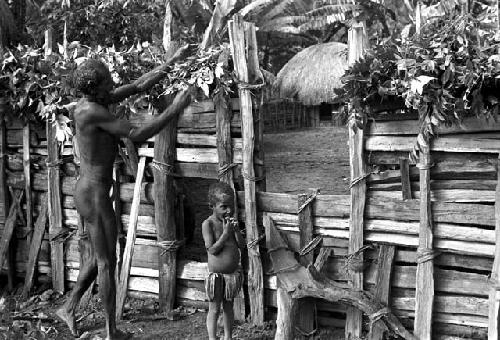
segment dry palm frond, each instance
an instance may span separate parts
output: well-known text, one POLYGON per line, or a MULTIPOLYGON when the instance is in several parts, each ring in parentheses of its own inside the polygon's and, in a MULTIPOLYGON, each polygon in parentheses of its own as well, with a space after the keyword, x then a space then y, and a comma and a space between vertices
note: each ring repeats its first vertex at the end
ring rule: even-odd
POLYGON ((292 98, 300 101, 307 105, 318 105, 324 102, 330 103, 335 102, 336 96, 334 90, 342 86, 340 78, 344 75, 345 70, 347 66, 347 45, 336 42, 321 44, 311 46, 303 50, 293 57, 279 72, 274 86, 282 98, 292 98))

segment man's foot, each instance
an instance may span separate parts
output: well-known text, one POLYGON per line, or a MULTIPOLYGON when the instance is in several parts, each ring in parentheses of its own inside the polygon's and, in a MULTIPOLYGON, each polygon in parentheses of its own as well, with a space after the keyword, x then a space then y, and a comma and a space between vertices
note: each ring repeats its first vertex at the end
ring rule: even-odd
POLYGON ((76 325, 76 321, 74 316, 72 313, 68 313, 64 308, 65 307, 62 307, 56 311, 55 314, 60 320, 66 323, 70 330, 70 331, 74 337, 79 337, 76 325))
POLYGON ((116 329, 115 333, 107 337, 106 340, 124 340, 131 339, 133 335, 132 333, 129 333, 116 329))

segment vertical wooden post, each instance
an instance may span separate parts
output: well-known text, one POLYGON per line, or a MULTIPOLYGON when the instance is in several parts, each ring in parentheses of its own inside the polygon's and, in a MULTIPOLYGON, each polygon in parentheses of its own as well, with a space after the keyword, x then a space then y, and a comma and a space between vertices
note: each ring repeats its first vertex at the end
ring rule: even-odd
POLYGON ((403 200, 411 199, 412 197, 411 190, 411 186, 409 170, 409 160, 406 158, 400 158, 399 162, 400 164, 401 183, 402 187, 402 196, 403 200))
MULTIPOLYGON (((262 115, 263 97, 264 93, 260 88, 260 96, 255 96, 255 98, 259 98, 260 103, 256 104, 253 110, 254 119, 253 120, 255 133, 254 148, 255 146, 254 157, 254 161, 256 158, 259 162, 254 162, 254 166, 255 176, 260 179, 256 183, 256 191, 266 191, 265 168, 263 163, 265 155, 263 147, 264 133, 264 119, 262 115)), ((260 69, 259 62, 257 41, 255 29, 253 25, 246 24, 245 31, 245 39, 247 46, 247 53, 248 75, 249 82, 254 83, 264 83, 264 78, 260 69)))
MULTIPOLYGON (((64 262, 63 243, 56 241, 52 241, 52 238, 59 233, 62 228, 62 219, 61 196, 59 163, 59 149, 56 137, 56 128, 48 119, 46 122, 47 143, 48 159, 48 204, 49 226, 49 236, 51 251, 51 269, 53 289, 62 293, 64 292, 64 262)), ((45 34, 45 56, 52 54, 52 34, 51 30, 47 30, 45 34)))
POLYGON ((27 239, 30 244, 33 233, 33 214, 32 201, 31 178, 31 173, 30 150, 30 125, 28 121, 23 128, 23 161, 25 184, 25 189, 26 211, 26 224, 29 233, 27 239))
MULTIPOLYGON (((351 254, 356 253, 363 245, 364 214, 366 195, 366 180, 364 177, 366 170, 366 166, 364 158, 363 146, 365 119, 364 114, 358 117, 351 107, 349 126, 349 148, 350 158, 351 188, 350 220, 348 252, 351 254)), ((350 66, 363 55, 365 43, 365 38, 364 23, 356 21, 354 21, 348 33, 349 42, 348 45, 348 58, 350 66)), ((352 340, 361 338, 362 332, 362 312, 353 307, 347 307, 347 313, 345 335, 346 340, 352 340)), ((350 278, 353 289, 358 290, 363 290, 363 276, 362 265, 355 265, 351 270, 351 276, 350 278)), ((363 254, 360 253, 353 259, 355 263, 363 263, 363 254)))
MULTIPOLYGON (((500 332, 500 322, 499 318, 500 314, 500 289, 499 291, 500 283, 500 170, 497 170, 497 177, 498 177, 496 189, 495 206, 495 219, 496 223, 495 228, 495 254, 491 277, 491 285, 489 293, 489 310, 488 333, 488 340, 498 339, 500 332)), ((500 154, 497 163, 500 167, 500 154)))
MULTIPOLYGON (((245 199, 245 220, 247 239, 248 243, 259 238, 257 220, 256 193, 254 163, 254 141, 255 139, 252 106, 251 93, 250 89, 244 86, 249 80, 246 56, 245 55, 246 48, 245 43, 245 24, 240 16, 235 15, 232 21, 229 22, 229 32, 233 59, 239 82, 239 94, 242 125, 243 147, 243 167, 242 171, 244 179, 245 199)), ((249 264, 248 275, 248 290, 250 301, 250 316, 251 322, 258 325, 263 324, 264 318, 264 299, 263 272, 259 249, 257 245, 248 249, 249 264)), ((248 24, 254 30, 253 24, 248 24)))
POLYGON ((132 262, 137 226, 140 202, 141 185, 142 183, 145 167, 146 157, 144 156, 140 158, 134 188, 134 190, 130 215, 129 224, 127 232, 126 246, 124 252, 123 263, 120 272, 120 278, 117 291, 116 300, 116 318, 121 319, 127 293, 130 270, 132 262))
MULTIPOLYGON (((7 150, 6 135, 6 130, 5 115, 8 108, 7 102, 2 98, 0 98, 0 200, 2 215, 0 221, 5 229, 5 226, 10 206, 9 192, 6 180, 7 180, 6 167, 7 150)), ((14 282, 13 271, 12 269, 13 265, 11 262, 10 256, 7 256, 8 266, 8 286, 9 290, 13 290, 14 282)), ((0 260, 0 269, 3 264, 0 260)))
MULTIPOLYGON (((154 179, 155 224, 158 242, 170 242, 175 243, 177 239, 177 229, 175 215, 175 205, 176 195, 174 185, 174 179, 172 175, 176 158, 176 145, 178 116, 171 120, 161 132, 155 137, 154 154, 154 160, 158 166, 153 167, 154 179)), ((176 295, 176 265, 177 247, 171 247, 167 252, 160 248, 158 249, 159 261, 159 299, 161 311, 168 313, 173 309, 176 295)))
POLYGON ((125 241, 123 237, 123 227, 121 218, 122 212, 122 208, 120 196, 120 169, 121 159, 117 159, 114 164, 113 171, 113 208, 115 213, 116 225, 118 235, 116 252, 117 260, 116 267, 116 271, 115 275, 117 282, 120 276, 121 267, 123 258, 123 254, 125 246, 125 241))
MULTIPOLYGON (((377 266, 376 289, 374 295, 380 302, 387 306, 389 303, 389 295, 391 283, 391 275, 395 252, 395 246, 381 245, 379 250, 377 266)), ((384 336, 384 330, 375 323, 368 337, 368 340, 383 340, 384 336)))
MULTIPOLYGON (((302 298, 298 302, 298 310, 296 326, 301 334, 313 334, 315 327, 314 323, 315 321, 315 303, 314 298, 302 298)), ((313 238, 313 227, 312 202, 303 207, 298 213, 300 234, 300 247, 301 249, 307 245, 313 238)), ((313 263, 314 255, 312 252, 300 257, 300 263, 305 267, 313 263)), ((300 194, 298 197, 298 208, 300 209, 304 203, 308 200, 309 196, 308 194, 300 194)))
POLYGON ((42 195, 41 210, 36 222, 35 229, 33 234, 31 238, 32 239, 29 250, 28 261, 26 268, 25 282, 22 294, 24 298, 27 298, 33 284, 34 275, 39 252, 47 221, 47 200, 45 195, 42 195))
POLYGON ((278 309, 276 323, 276 330, 275 339, 284 340, 291 340, 295 339, 294 334, 295 317, 297 308, 297 300, 292 298, 290 294, 285 290, 287 289, 282 288, 279 282, 277 290, 277 305, 278 309))
MULTIPOLYGON (((216 119, 216 131, 217 147, 219 167, 219 180, 230 185, 235 190, 234 183, 234 178, 232 164, 233 156, 233 152, 231 134, 231 128, 232 110, 228 106, 227 100, 224 96, 220 95, 214 98, 215 103, 216 119)), ((236 320, 245 321, 245 304, 243 291, 241 290, 237 297, 234 300, 234 315, 236 320)), ((234 217, 238 219, 238 208, 236 190, 235 192, 234 213, 234 217)))
MULTIPOLYGON (((278 280, 277 297, 277 306, 278 310, 276 322, 276 330, 275 339, 284 340, 291 340, 295 339, 294 335, 295 331, 295 317, 297 309, 297 299, 293 299, 286 289, 281 286, 281 282, 278 280)), ((278 248, 280 246, 273 243, 272 234, 272 230, 275 228, 272 220, 265 212, 263 215, 263 223, 265 228, 266 238, 266 242, 268 249, 278 248)))
POLYGON ((432 251, 433 247, 432 216, 430 190, 430 168, 431 164, 430 145, 426 145, 421 148, 418 166, 420 170, 420 217, 419 244, 417 252, 416 292, 415 316, 414 325, 415 335, 421 340, 430 340, 432 332, 432 318, 434 295, 434 276, 432 251))

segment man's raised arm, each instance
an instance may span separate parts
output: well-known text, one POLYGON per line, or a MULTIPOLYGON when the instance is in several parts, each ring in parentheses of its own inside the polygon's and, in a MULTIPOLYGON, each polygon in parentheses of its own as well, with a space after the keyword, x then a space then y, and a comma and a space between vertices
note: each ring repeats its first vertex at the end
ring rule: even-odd
POLYGON ((148 72, 137 79, 133 83, 121 86, 112 91, 109 101, 110 104, 119 102, 130 96, 149 90, 166 76, 171 67, 171 65, 183 58, 189 49, 189 44, 179 48, 173 56, 163 64, 148 72))

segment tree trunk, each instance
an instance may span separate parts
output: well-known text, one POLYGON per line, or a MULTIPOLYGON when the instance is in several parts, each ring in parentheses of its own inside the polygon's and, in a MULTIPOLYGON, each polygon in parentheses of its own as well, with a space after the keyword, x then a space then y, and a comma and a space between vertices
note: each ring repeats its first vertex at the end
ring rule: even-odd
POLYGON ((6 0, 0 0, 0 53, 8 45, 15 40, 15 35, 16 27, 14 17, 10 8, 6 0))

